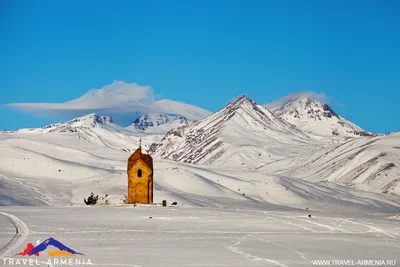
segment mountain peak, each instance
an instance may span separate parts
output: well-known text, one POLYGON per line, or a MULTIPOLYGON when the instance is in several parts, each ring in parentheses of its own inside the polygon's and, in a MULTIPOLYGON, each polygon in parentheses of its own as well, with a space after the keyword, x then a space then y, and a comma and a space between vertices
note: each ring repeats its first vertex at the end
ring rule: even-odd
POLYGON ((94 113, 91 113, 86 115, 79 117, 73 119, 65 122, 54 123, 40 128, 20 129, 15 131, 22 132, 77 132, 83 129, 94 129, 107 128, 108 130, 115 131, 120 127, 114 123, 113 119, 109 116, 101 116, 94 113))
POLYGON ((295 105, 301 106, 305 108, 315 106, 321 106, 325 104, 327 104, 323 101, 315 99, 312 95, 305 93, 298 92, 290 96, 290 97, 284 106, 295 105))
POLYGON ((172 129, 180 127, 180 126, 187 125, 192 122, 185 117, 180 115, 171 115, 160 113, 146 113, 148 114, 143 114, 136 118, 127 128, 129 128, 150 133, 165 133, 172 129))
POLYGON ((339 117, 328 104, 323 101, 315 99, 311 94, 298 92, 288 96, 284 101, 281 107, 272 108, 272 109, 276 115, 281 115, 285 113, 288 113, 299 119, 307 117, 309 118, 321 120, 321 117, 330 118, 334 117, 339 118, 339 117))
POLYGON ((75 132, 81 128, 90 128, 111 127, 117 127, 113 120, 110 116, 101 116, 94 113, 89 114, 75 118, 66 122, 53 124, 43 127, 43 129, 52 132, 75 132))
POLYGON ((248 104, 252 106, 256 106, 257 105, 255 102, 245 95, 242 95, 238 97, 229 102, 225 107, 225 109, 233 109, 237 108, 242 105, 244 104, 248 104))
POLYGON ((104 125, 105 124, 115 124, 111 116, 102 116, 98 115, 95 113, 91 113, 80 117, 78 117, 67 122, 65 123, 70 124, 79 123, 79 122, 83 123, 100 124, 104 125))
POLYGON ((321 106, 326 103, 324 94, 320 94, 312 92, 297 92, 281 98, 271 103, 263 105, 267 108, 271 110, 276 110, 286 107, 284 106, 297 105, 305 107, 306 107, 317 104, 321 106))
POLYGON ((241 95, 234 99, 237 100, 247 100, 251 99, 247 96, 243 94, 244 95, 241 95))
POLYGON ((335 137, 339 136, 346 137, 360 135, 358 134, 364 132, 361 128, 339 116, 324 100, 324 96, 313 93, 300 93, 298 92, 282 98, 270 104, 264 106, 268 108, 277 116, 286 121, 298 127, 298 128, 306 133, 312 133, 318 136, 324 136, 335 137))
POLYGON ((251 101, 252 101, 248 96, 244 95, 241 95, 233 99, 230 103, 240 102, 251 101))

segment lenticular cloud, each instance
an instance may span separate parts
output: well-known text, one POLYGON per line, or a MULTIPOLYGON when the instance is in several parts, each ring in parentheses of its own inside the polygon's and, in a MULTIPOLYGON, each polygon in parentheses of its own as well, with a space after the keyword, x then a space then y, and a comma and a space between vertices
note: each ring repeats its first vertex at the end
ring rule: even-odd
POLYGON ((43 116, 58 115, 77 116, 95 112, 110 115, 120 115, 129 116, 130 114, 145 113, 163 113, 181 115, 193 120, 202 119, 212 113, 202 108, 187 104, 166 99, 158 101, 154 101, 154 94, 151 88, 147 86, 142 86, 135 83, 127 83, 123 81, 115 81, 99 89, 92 89, 80 97, 72 100, 61 103, 11 103, 6 106, 28 112, 39 114, 43 116))

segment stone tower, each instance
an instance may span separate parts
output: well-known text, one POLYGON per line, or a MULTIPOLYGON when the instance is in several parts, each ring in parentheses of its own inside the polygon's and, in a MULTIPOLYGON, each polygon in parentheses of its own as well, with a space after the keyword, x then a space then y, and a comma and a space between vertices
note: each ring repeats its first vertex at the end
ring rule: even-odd
POLYGON ((141 203, 153 203, 153 161, 152 156, 142 153, 141 144, 138 149, 129 157, 128 162, 127 172, 128 176, 128 204, 141 203))

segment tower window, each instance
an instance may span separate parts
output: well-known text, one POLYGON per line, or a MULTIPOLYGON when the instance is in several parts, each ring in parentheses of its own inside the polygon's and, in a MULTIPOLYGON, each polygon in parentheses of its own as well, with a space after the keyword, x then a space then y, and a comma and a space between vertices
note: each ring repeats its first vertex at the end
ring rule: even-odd
POLYGON ((140 169, 138 169, 137 175, 138 177, 142 177, 142 170, 140 169))

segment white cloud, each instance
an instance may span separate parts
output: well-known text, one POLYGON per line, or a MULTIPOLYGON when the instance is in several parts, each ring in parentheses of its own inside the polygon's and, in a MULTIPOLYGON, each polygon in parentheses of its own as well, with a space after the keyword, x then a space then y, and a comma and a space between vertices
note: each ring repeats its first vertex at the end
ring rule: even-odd
POLYGON ((301 97, 307 97, 320 101, 324 103, 327 103, 327 96, 323 93, 318 93, 312 91, 308 92, 299 92, 291 94, 287 96, 285 96, 270 103, 263 105, 269 109, 273 109, 277 108, 282 107, 288 103, 293 101, 301 97))
POLYGON ((121 81, 115 81, 99 89, 92 89, 80 97, 63 103, 13 103, 7 104, 8 107, 15 108, 24 111, 38 114, 46 116, 54 115, 77 116, 95 112, 104 115, 113 115, 134 116, 140 113, 146 113, 150 112, 157 113, 161 113, 176 114, 184 116, 192 120, 202 119, 212 113, 202 108, 187 104, 166 99, 155 101, 155 96, 151 88, 147 86, 141 86, 135 83, 128 83, 121 81))

